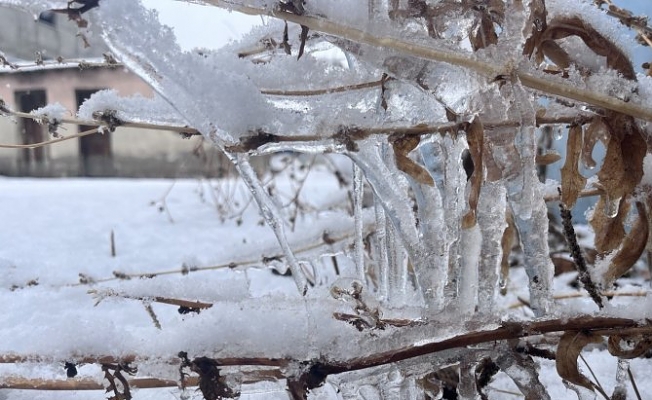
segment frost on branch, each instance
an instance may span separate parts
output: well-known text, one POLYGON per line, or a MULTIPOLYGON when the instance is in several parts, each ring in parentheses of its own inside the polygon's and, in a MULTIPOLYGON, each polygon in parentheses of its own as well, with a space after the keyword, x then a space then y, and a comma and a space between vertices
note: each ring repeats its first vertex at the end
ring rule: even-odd
MULTIPOLYGON (((156 333, 165 344, 178 343, 189 332, 202 332, 184 343, 188 350, 207 355, 190 360, 186 355, 182 365, 196 371, 204 397, 237 396, 222 380, 223 363, 277 367, 293 398, 304 398, 324 384, 338 386, 344 398, 437 397, 436 381, 448 367, 454 376, 447 388, 470 398, 487 383, 474 388, 474 373, 486 367, 504 372, 527 398, 549 398, 532 357, 553 353, 548 349, 523 355, 516 340, 551 332, 525 327, 528 318, 572 317, 553 300, 554 270, 549 243, 549 187, 561 186, 561 200, 568 209, 590 190, 600 196, 589 218, 595 234, 589 273, 600 290, 610 290, 615 281, 630 270, 648 246, 650 188, 640 184, 650 128, 637 118, 650 118, 649 87, 639 85, 621 36, 612 34, 608 17, 582 1, 380 1, 341 4, 324 0, 245 2, 206 1, 215 6, 287 19, 257 28, 240 42, 216 51, 180 51, 171 30, 158 24, 156 14, 129 0, 110 0, 88 14, 118 59, 148 82, 159 94, 155 99, 121 99, 109 91, 96 94, 79 109, 79 117, 88 118, 107 109, 132 122, 145 113, 145 122, 189 126, 214 143, 234 164, 271 232, 256 251, 264 262, 288 268, 298 292, 252 296, 240 279, 226 275, 235 288, 229 294, 201 293, 212 306, 176 330, 156 333), (337 170, 340 185, 351 188, 350 202, 322 201, 337 208, 331 215, 321 209, 302 221, 284 210, 282 197, 252 166, 252 158, 282 152, 343 155, 353 164, 337 170), (568 132, 567 153, 560 181, 542 186, 537 167, 551 160, 538 145, 543 125, 568 132), (531 311, 512 314, 498 289, 514 297, 507 279, 511 260, 522 270, 523 299, 531 311), (579 164, 597 166, 591 151, 600 140, 607 152, 595 178, 585 179, 579 164), (317 55, 323 48, 338 52, 345 61, 330 62, 317 55), (319 374, 318 385, 308 383, 311 373, 319 374), (329 280, 326 268, 333 268, 338 276, 329 280), (273 257, 266 256, 270 243, 275 243, 273 257), (481 344, 499 341, 495 348, 481 344), (343 215, 351 220, 343 229, 343 215)), ((584 329, 563 327, 556 358, 559 375, 585 390, 595 389, 577 369, 577 358, 587 343, 598 342, 604 333, 586 332, 591 340, 573 344, 568 337, 584 329)), ((150 301, 157 293, 124 283, 124 300, 150 301)), ((151 356, 164 357, 165 350, 146 348, 151 356)), ((126 352, 138 341, 132 337, 121 349, 126 352)), ((585 250, 573 244, 573 256, 585 250)))

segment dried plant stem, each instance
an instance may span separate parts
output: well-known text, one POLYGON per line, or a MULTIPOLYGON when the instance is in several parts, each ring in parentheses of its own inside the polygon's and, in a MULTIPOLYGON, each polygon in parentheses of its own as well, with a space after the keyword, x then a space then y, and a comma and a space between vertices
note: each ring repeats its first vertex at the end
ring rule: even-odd
POLYGON ((602 298, 590 274, 580 247, 577 241, 577 239, 572 222, 572 215, 569 209, 566 208, 564 204, 560 202, 560 208, 564 234, 577 270, 579 274, 579 279, 589 294, 593 301, 597 304, 600 309, 604 307, 602 298))
MULTIPOLYGON (((146 129, 178 132, 190 135, 198 135, 199 133, 196 129, 189 127, 164 124, 157 124, 138 122, 121 121, 120 127, 124 127, 146 129)), ((40 122, 44 122, 40 116, 24 112, 13 110, 7 107, 0 98, 0 115, 4 114, 18 118, 31 119, 40 122)), ((85 120, 77 118, 61 118, 56 122, 64 124, 104 127, 109 128, 109 126, 106 122, 99 120, 85 120)))
MULTIPOLYGON (((320 371, 327 375, 365 369, 407 360, 442 351, 498 341, 523 338, 551 333, 570 331, 582 331, 604 336, 616 335, 652 335, 652 326, 633 319, 587 316, 580 317, 534 321, 530 322, 507 322, 495 329, 473 331, 442 340, 424 341, 416 345, 392 349, 366 356, 344 360, 330 360, 326 358, 319 360, 320 371)), ((290 363, 303 360, 292 360, 285 358, 264 358, 232 357, 230 358, 216 358, 215 361, 222 366, 254 366, 287 367, 290 363)), ((76 363, 91 363, 100 364, 133 362, 137 360, 145 361, 149 358, 133 355, 121 357, 87 355, 80 357, 66 357, 67 360, 73 359, 76 363)), ((59 360, 37 355, 7 355, 0 355, 0 363, 55 362, 59 360)), ((175 365, 180 362, 177 356, 166 360, 157 359, 157 361, 175 365)))
POLYGON ((197 301, 193 301, 162 297, 154 297, 136 296, 120 293, 113 291, 104 291, 92 289, 87 293, 101 298, 112 297, 118 297, 128 299, 158 303, 190 308, 197 309, 206 309, 212 307, 214 304, 197 301))
POLYGON ((619 7, 614 4, 612 0, 594 0, 594 2, 600 9, 603 4, 609 5, 606 11, 607 15, 617 18, 624 26, 631 27, 652 47, 649 37, 652 37, 652 28, 646 24, 647 18, 645 17, 636 17, 628 10, 619 7))
MULTIPOLYGON (((90 283, 94 284, 124 279, 141 278, 153 278, 159 276, 177 274, 186 274, 190 272, 206 271, 224 269, 232 269, 250 267, 264 264, 262 260, 264 258, 273 259, 285 257, 283 253, 275 253, 259 257, 203 267, 184 267, 177 269, 145 273, 115 273, 113 277, 100 279, 96 279, 86 282, 81 282, 69 285, 67 286, 76 286, 85 285, 90 283)), ((317 241, 299 248, 295 248, 295 254, 299 254, 311 251, 324 246, 331 246, 337 243, 348 240, 354 237, 355 233, 352 231, 337 235, 328 235, 328 243, 323 242, 323 236, 319 237, 317 241)), ((365 226, 365 235, 373 230, 375 226, 365 226)))
POLYGON ((103 62, 91 61, 84 59, 70 59, 66 60, 62 59, 58 60, 45 60, 38 62, 16 64, 18 63, 9 63, 4 57, 0 57, 0 69, 4 73, 15 73, 27 70, 33 71, 37 70, 41 71, 66 67, 72 68, 77 67, 81 70, 99 68, 111 68, 123 67, 123 64, 115 62, 103 62))
POLYGON ((627 370, 630 381, 632 385, 634 391, 636 395, 638 400, 642 400, 642 397, 639 391, 632 372, 630 367, 627 370))
POLYGON ((97 133, 99 128, 94 128, 72 135, 58 138, 37 143, 29 144, 17 144, 13 145, 9 144, 0 144, 0 148, 23 149, 33 149, 65 141, 77 138, 86 136, 97 133))
MULTIPOLYGON (((606 297, 643 297, 647 296, 647 292, 642 291, 640 292, 621 292, 608 291, 604 292, 601 292, 600 295, 606 297)), ((554 300, 561 300, 577 298, 582 298, 587 297, 588 293, 578 292, 571 293, 556 295, 552 296, 554 300)), ((524 300, 509 305, 509 309, 524 307, 522 306, 527 306, 527 302, 524 300)))
POLYGON ((371 33, 315 16, 297 15, 282 10, 259 7, 245 6, 236 1, 218 0, 205 0, 204 3, 250 15, 266 15, 302 25, 312 30, 328 34, 358 43, 386 49, 392 49, 404 54, 427 60, 448 63, 472 70, 491 79, 501 75, 508 75, 518 79, 525 87, 558 96, 590 104, 652 122, 652 109, 644 106, 625 101, 596 92, 572 86, 567 82, 547 77, 543 78, 523 68, 511 69, 505 65, 492 64, 478 59, 469 54, 459 53, 443 48, 438 49, 432 46, 427 46, 393 37, 377 36, 371 33))
MULTIPOLYGON (((0 389, 46 390, 58 391, 61 390, 104 390, 105 388, 103 384, 92 379, 83 379, 53 380, 37 378, 9 377, 3 377, 0 381, 0 389)), ((173 387, 178 387, 178 381, 153 378, 136 378, 128 380, 129 386, 133 388, 140 388, 145 389, 150 388, 173 387)), ((199 380, 193 376, 187 379, 187 386, 197 386, 199 380)))
POLYGON ((385 82, 392 79, 388 79, 361 83, 330 88, 310 90, 283 90, 261 89, 261 94, 275 96, 313 96, 338 93, 357 90, 379 87, 385 82))

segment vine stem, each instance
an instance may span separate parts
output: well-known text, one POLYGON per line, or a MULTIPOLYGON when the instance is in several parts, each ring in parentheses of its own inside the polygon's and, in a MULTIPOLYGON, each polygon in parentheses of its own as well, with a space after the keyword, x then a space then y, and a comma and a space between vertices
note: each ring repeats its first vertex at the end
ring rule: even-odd
MULTIPOLYGON (((376 353, 371 355, 344 360, 329 360, 325 358, 317 361, 320 365, 320 371, 327 375, 336 374, 381 366, 411 359, 447 350, 506 340, 516 339, 557 332, 574 331, 583 331, 605 336, 617 334, 621 336, 632 335, 652 335, 652 326, 633 319, 593 316, 584 315, 579 317, 544 320, 529 322, 504 322, 499 328, 469 332, 441 340, 423 341, 418 344, 376 353)), ((225 357, 214 359, 221 366, 263 366, 284 368, 294 362, 305 360, 294 360, 286 358, 271 358, 225 357)), ((120 357, 102 355, 68 356, 67 361, 71 359, 78 363, 104 364, 109 363, 146 361, 149 357, 132 354, 120 357)), ((66 361, 59 359, 34 355, 2 354, 0 358, 0 363, 32 363, 66 361)), ((179 364, 178 357, 166 359, 158 358, 155 360, 169 364, 179 364)), ((431 322, 432 328, 436 330, 436 322, 431 322)))
POLYGON ((550 78, 544 78, 523 67, 514 69, 504 65, 493 64, 486 61, 479 60, 471 54, 464 53, 446 49, 430 47, 389 36, 377 36, 368 32, 328 20, 318 16, 298 15, 286 11, 270 8, 247 6, 234 1, 222 0, 206 0, 202 3, 250 15, 268 16, 299 24, 307 27, 312 30, 331 35, 358 43, 386 49, 392 49, 404 54, 431 61, 448 63, 472 70, 492 80, 500 75, 508 75, 519 80, 523 86, 546 93, 586 103, 652 122, 652 109, 644 106, 625 101, 596 92, 572 86, 568 81, 555 81, 550 78))

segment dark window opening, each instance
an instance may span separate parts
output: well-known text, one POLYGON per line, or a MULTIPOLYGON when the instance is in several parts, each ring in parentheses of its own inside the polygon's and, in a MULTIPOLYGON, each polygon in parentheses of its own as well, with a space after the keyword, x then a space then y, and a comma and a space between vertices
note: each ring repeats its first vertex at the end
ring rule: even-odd
MULTIPOLYGON (((81 175, 85 176, 94 177, 112 176, 115 174, 111 144, 111 133, 105 132, 103 133, 97 133, 84 136, 79 139, 79 145, 81 160, 81 175)), ((99 90, 76 90, 76 99, 78 107, 94 93, 99 90)), ((82 125, 78 127, 80 132, 87 131, 95 127, 82 125)))
POLYGON ((50 11, 43 11, 39 16, 38 21, 49 25, 55 25, 56 19, 56 15, 54 12, 50 11))
MULTIPOLYGON (((30 90, 28 91, 17 91, 15 94, 16 103, 20 111, 28 113, 46 105, 46 94, 45 90, 30 90)), ((30 119, 21 119, 20 131, 22 144, 33 144, 45 141, 45 136, 44 127, 35 121, 30 119)), ((22 167, 27 170, 23 172, 29 173, 35 166, 40 165, 45 161, 46 157, 45 146, 32 149, 23 149, 21 153, 20 162, 22 167)))

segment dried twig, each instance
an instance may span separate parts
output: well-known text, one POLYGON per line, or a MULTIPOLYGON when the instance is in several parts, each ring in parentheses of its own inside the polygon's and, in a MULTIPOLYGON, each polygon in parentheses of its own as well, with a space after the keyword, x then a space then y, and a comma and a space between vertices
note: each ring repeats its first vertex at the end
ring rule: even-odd
POLYGON ((578 243, 574 228, 572 222, 572 215, 569 209, 568 210, 561 201, 559 205, 561 212, 562 222, 564 229, 564 235, 568 244, 569 248, 579 274, 579 279, 589 294, 593 301, 597 304, 599 308, 604 308, 603 300, 599 293, 597 286, 594 283, 590 274, 580 247, 578 243))

